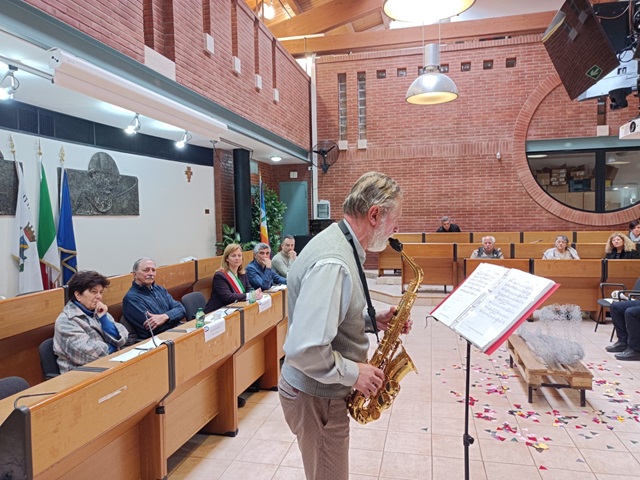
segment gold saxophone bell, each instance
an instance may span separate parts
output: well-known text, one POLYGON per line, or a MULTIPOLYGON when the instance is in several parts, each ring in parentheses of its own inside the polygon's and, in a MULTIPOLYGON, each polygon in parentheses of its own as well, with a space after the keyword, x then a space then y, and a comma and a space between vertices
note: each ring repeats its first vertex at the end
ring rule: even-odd
POLYGON ((423 277, 423 271, 414 261, 414 260, 403 252, 402 243, 394 238, 390 238, 389 243, 394 250, 398 251, 414 272, 414 276, 402 298, 395 313, 390 321, 389 326, 372 357, 367 363, 382 370, 384 374, 385 380, 379 390, 367 397, 361 392, 354 390, 347 399, 347 408, 350 415, 361 424, 366 424, 379 418, 382 411, 390 407, 400 391, 400 382, 411 371, 417 372, 417 368, 402 345, 400 337, 409 319, 410 313, 423 277))

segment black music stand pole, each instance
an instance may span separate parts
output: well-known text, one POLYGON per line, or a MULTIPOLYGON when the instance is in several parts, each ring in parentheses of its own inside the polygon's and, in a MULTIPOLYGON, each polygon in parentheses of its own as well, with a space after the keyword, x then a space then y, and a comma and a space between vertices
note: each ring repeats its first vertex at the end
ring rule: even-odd
POLYGON ((475 441, 473 437, 469 433, 469 423, 470 401, 470 367, 471 343, 467 340, 466 363, 466 379, 465 402, 465 430, 463 436, 464 453, 465 473, 465 480, 470 480, 470 467, 469 448, 475 441))

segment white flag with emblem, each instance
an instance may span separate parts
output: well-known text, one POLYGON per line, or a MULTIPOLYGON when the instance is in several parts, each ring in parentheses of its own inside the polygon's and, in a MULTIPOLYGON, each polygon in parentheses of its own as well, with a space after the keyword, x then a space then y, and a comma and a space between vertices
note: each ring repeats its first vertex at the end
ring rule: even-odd
POLYGON ((40 272, 38 250, 37 245, 35 228, 28 198, 26 194, 22 170, 16 159, 15 163, 18 182, 18 190, 14 228, 14 236, 12 253, 18 264, 18 293, 20 294, 43 290, 42 280, 40 272))

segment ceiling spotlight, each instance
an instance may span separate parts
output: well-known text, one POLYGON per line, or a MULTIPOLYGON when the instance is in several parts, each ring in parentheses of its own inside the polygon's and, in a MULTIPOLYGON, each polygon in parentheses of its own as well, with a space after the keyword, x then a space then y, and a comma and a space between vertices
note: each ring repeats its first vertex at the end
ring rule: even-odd
POLYGON ((0 100, 4 100, 13 99, 14 94, 20 86, 19 79, 15 78, 14 73, 18 69, 15 67, 10 65, 7 72, 0 81, 0 100))
POLYGON ((276 155, 270 157, 270 159, 274 162, 280 162, 282 159, 282 157, 278 156, 274 156, 276 155))
POLYGON ((439 69, 440 63, 439 44, 429 44, 424 47, 423 61, 425 66, 422 74, 413 81, 408 90, 406 96, 407 103, 422 105, 431 105, 445 103, 454 100, 459 97, 457 87, 453 81, 447 75, 440 73, 439 69))
POLYGON ((175 142, 175 146, 180 149, 184 148, 186 144, 192 137, 192 136, 189 132, 185 130, 180 140, 175 142))
POLYGON ((141 127, 141 123, 139 119, 139 114, 136 113, 134 117, 128 126, 124 129, 125 133, 131 135, 135 134, 139 131, 141 127))

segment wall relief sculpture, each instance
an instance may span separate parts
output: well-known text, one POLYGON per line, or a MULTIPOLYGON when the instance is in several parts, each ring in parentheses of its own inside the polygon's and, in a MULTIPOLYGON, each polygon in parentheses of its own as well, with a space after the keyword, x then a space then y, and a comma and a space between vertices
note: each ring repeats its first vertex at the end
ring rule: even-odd
MULTIPOLYGON (((93 216, 98 215, 139 215, 139 203, 138 178, 133 176, 120 175, 116 162, 110 155, 104 152, 97 152, 91 158, 87 171, 71 169, 67 170, 73 215, 93 216)), ((59 168, 59 180, 61 170, 59 168)))
POLYGON ((14 161, 5 159, 0 151, 0 215, 15 215, 16 211, 16 206, 18 187, 17 178, 14 161))

